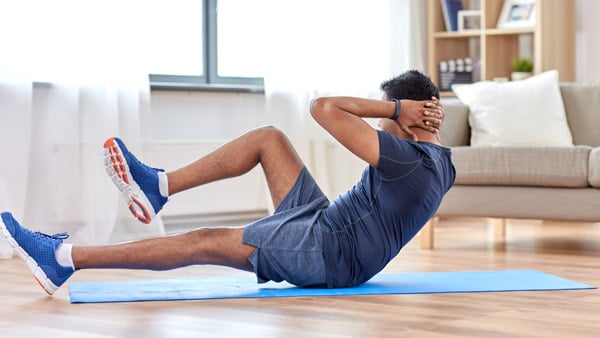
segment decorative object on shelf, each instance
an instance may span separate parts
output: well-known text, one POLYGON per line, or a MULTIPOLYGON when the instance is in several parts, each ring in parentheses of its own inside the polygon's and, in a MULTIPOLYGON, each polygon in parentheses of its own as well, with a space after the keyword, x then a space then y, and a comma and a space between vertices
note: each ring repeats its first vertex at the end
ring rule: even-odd
POLYGON ((448 31, 458 31, 458 12, 463 9, 462 0, 440 0, 446 29, 448 31))
POLYGON ((497 28, 510 28, 535 27, 535 8, 536 0, 505 0, 497 24, 497 28))
POLYGON ((519 58, 512 61, 512 67, 511 80, 515 81, 518 80, 522 80, 528 78, 532 76, 533 67, 533 63, 530 59, 526 58, 519 58))
MULTIPOLYGON (((481 13, 481 27, 478 31, 455 32, 446 32, 442 5, 439 0, 427 0, 427 72, 436 85, 440 87, 440 61, 470 56, 473 60, 473 69, 472 78, 473 82, 502 78, 511 79, 511 62, 516 57, 528 57, 534 61, 534 75, 554 68, 559 71, 561 81, 570 82, 576 81, 576 60, 577 6, 578 0, 528 0, 528 4, 534 4, 535 18, 535 26, 527 28, 496 28, 504 3, 515 4, 513 0, 463 0, 464 10, 480 9, 481 13)), ((447 97, 455 95, 449 91, 443 91, 442 95, 447 97)))
POLYGON ((481 10, 460 10, 458 13, 458 31, 479 30, 481 27, 481 10))
POLYGON ((472 76, 473 74, 473 64, 471 58, 468 58, 443 61, 439 62, 439 91, 450 91, 453 84, 468 84, 473 82, 472 76))

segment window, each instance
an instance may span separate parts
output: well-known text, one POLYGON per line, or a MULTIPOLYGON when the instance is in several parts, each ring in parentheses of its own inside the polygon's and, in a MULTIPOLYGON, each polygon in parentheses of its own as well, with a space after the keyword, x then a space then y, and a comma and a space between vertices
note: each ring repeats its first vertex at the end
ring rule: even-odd
POLYGON ((172 0, 170 1, 147 1, 148 5, 156 23, 151 32, 154 48, 150 56, 150 79, 153 88, 198 88, 220 90, 239 90, 263 92, 263 71, 261 54, 264 49, 260 48, 264 30, 255 16, 248 13, 260 13, 261 1, 233 0, 172 0))

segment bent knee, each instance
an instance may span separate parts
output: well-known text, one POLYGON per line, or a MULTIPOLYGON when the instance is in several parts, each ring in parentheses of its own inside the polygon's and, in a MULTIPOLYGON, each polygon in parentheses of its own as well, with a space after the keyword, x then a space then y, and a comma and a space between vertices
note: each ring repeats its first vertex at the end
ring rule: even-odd
POLYGON ((279 144, 288 144, 289 141, 284 133, 279 129, 273 126, 265 126, 257 129, 256 131, 261 134, 261 139, 266 143, 273 145, 274 143, 279 144))

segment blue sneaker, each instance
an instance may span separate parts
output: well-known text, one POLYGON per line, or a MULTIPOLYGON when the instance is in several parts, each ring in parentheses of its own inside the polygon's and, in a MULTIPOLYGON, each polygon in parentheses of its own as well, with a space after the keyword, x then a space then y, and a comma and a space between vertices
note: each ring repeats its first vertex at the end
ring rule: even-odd
POLYGON ((60 265, 56 259, 56 250, 61 243, 69 236, 65 233, 57 234, 51 236, 38 232, 33 232, 21 226, 18 221, 14 219, 11 213, 5 212, 1 214, 0 229, 10 244, 14 247, 18 254, 25 262, 37 281, 50 296, 75 272, 73 268, 60 265))
POLYGON ((162 208, 168 199, 160 193, 157 173, 165 170, 150 167, 142 163, 131 153, 130 153, 121 139, 113 137, 105 141, 104 146, 104 163, 108 174, 125 199, 132 214, 142 223, 149 224, 155 216, 162 208))

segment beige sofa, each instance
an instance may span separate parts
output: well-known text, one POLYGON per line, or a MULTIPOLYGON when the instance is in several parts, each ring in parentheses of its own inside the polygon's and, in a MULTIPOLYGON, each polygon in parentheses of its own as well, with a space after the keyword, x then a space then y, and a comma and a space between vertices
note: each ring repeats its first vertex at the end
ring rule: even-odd
POLYGON ((446 117, 440 133, 444 144, 452 148, 454 162, 457 174, 455 184, 444 198, 435 216, 421 231, 421 248, 434 248, 434 228, 439 217, 450 216, 487 217, 494 219, 496 239, 504 240, 506 218, 593 222, 600 222, 600 83, 592 84, 560 83, 560 89, 575 147, 470 147, 469 107, 456 98, 443 99, 446 117))

